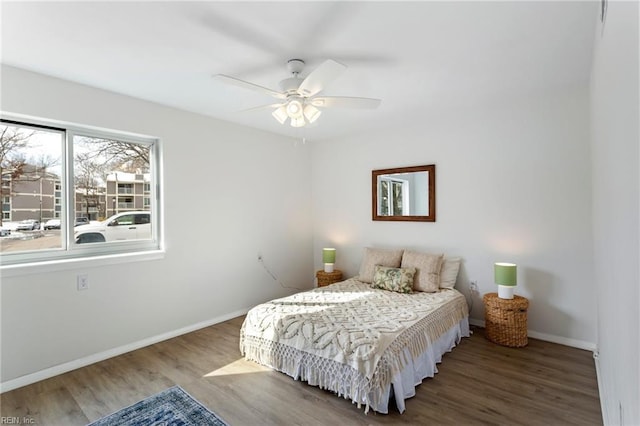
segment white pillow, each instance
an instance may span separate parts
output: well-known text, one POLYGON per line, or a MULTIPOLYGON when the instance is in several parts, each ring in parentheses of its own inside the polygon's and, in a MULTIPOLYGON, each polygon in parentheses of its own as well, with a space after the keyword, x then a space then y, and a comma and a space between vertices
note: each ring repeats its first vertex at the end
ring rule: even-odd
POLYGON ((440 276, 443 262, 443 254, 435 254, 423 253, 405 250, 402 257, 401 268, 415 268, 416 272, 414 278, 413 288, 415 291, 430 292, 435 292, 439 290, 441 280, 440 276))
POLYGON ((455 286, 460 265, 462 258, 456 257, 454 258, 445 258, 442 264, 442 268, 440 274, 440 288, 446 288, 453 289, 455 286))
POLYGON ((367 283, 372 283, 376 264, 377 265, 396 268, 400 267, 403 251, 403 249, 390 250, 388 249, 365 248, 363 258, 359 272, 359 276, 358 280, 367 283))

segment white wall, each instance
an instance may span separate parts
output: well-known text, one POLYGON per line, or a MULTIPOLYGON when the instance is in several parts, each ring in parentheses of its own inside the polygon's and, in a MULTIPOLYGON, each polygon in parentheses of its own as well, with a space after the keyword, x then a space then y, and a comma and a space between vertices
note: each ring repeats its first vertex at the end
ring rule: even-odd
MULTIPOLYGON (((320 249, 328 244, 337 248, 337 267, 350 276, 357 274, 363 246, 410 248, 462 257, 464 262, 457 286, 468 295, 468 280, 478 280, 481 294, 498 291, 493 282, 493 262, 507 261, 518 263, 518 286, 515 292, 530 299, 529 327, 537 336, 588 348, 595 347, 596 304, 593 280, 592 259, 588 95, 586 91, 510 100, 452 111, 423 111, 409 125, 392 127, 387 131, 313 144, 314 262, 320 268, 320 249), (436 164, 437 222, 431 223, 375 222, 371 221, 371 170, 427 164, 436 164)), ((483 320, 482 300, 477 296, 473 298, 473 318, 483 320)))
POLYGON ((639 96, 638 33, 639 8, 637 2, 609 1, 604 30, 599 20, 595 30, 594 62, 592 71, 591 94, 592 145, 593 159, 594 264, 598 311, 599 382, 602 399, 605 425, 640 425, 639 400, 640 364, 639 337, 640 323, 639 308, 639 236, 640 228, 639 191, 639 96))
POLYGON ((2 382, 22 383, 19 378, 52 368, 199 324, 237 315, 259 302, 291 293, 276 284, 256 259, 259 251, 267 265, 285 284, 312 288, 314 279, 312 262, 310 149, 290 139, 76 84, 8 67, 2 67, 1 109, 6 111, 161 137, 164 147, 164 183, 166 254, 162 260, 101 266, 78 265, 67 270, 18 276, 3 275, 1 288, 2 382), (88 273, 90 290, 78 293, 75 282, 77 273, 88 273))

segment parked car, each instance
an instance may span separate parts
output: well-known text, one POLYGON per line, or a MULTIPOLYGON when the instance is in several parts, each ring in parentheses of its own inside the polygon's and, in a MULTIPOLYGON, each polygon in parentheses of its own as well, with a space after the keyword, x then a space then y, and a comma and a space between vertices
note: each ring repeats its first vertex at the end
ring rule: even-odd
POLYGON ((147 239, 151 239, 151 233, 150 212, 146 211, 135 211, 131 212, 125 212, 116 214, 101 222, 93 224, 85 225, 75 230, 75 242, 79 244, 86 243, 105 242, 147 239))
POLYGON ((90 222, 88 218, 84 217, 78 217, 75 219, 75 223, 74 226, 78 226, 90 224, 90 222))
POLYGON ((31 219, 27 219, 19 222, 16 228, 16 230, 39 230, 40 228, 40 222, 37 220, 31 219))
POLYGON ((0 237, 9 236, 11 234, 11 230, 4 228, 0 228, 0 237))
POLYGON ((44 228, 45 230, 56 229, 60 229, 61 227, 61 220, 59 219, 51 219, 46 222, 45 221, 44 228))

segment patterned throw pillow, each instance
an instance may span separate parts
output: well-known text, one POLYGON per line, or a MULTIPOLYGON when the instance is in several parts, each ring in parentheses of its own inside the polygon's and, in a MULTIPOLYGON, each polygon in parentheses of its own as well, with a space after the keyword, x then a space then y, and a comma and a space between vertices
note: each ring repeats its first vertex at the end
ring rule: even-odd
POLYGON ((401 267, 416 268, 415 282, 413 288, 415 291, 431 292, 435 292, 439 290, 441 278, 440 275, 444 256, 441 254, 435 254, 423 253, 405 250, 402 259, 401 267))
POLYGON ((387 290, 402 293, 411 293, 413 288, 415 268, 395 268, 376 265, 372 283, 372 288, 387 290))
POLYGON ((389 267, 400 267, 403 251, 403 249, 390 250, 389 249, 365 248, 363 258, 359 272, 358 280, 367 283, 372 283, 375 267, 377 265, 389 267))

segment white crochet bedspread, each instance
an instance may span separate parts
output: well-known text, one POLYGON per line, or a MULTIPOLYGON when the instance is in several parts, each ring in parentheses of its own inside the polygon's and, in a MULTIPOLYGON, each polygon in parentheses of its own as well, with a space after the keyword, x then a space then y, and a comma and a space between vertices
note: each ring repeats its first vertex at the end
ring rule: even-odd
POLYGON ((343 282, 278 299, 259 305, 249 311, 241 328, 240 351, 247 358, 313 384, 351 398, 356 403, 376 406, 383 387, 389 384, 393 375, 400 371, 406 363, 406 347, 413 357, 417 357, 437 338, 468 315, 465 297, 455 290, 444 290, 434 293, 419 292, 408 294, 372 289, 369 284, 351 279, 343 282))

